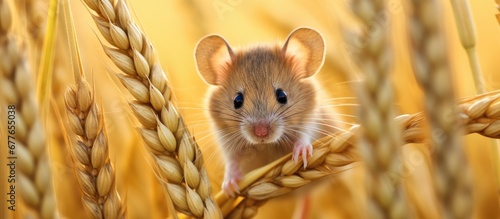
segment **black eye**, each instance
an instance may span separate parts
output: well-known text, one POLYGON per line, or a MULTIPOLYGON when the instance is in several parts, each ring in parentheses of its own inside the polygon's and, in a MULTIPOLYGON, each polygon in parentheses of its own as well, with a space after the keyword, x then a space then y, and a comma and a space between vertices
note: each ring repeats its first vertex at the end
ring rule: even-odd
POLYGON ((243 104, 244 98, 244 97, 242 93, 237 93, 237 94, 234 99, 234 108, 237 109, 241 108, 243 104))
POLYGON ((279 87, 276 91, 276 97, 277 101, 281 104, 286 104, 287 102, 287 94, 280 88, 279 87))

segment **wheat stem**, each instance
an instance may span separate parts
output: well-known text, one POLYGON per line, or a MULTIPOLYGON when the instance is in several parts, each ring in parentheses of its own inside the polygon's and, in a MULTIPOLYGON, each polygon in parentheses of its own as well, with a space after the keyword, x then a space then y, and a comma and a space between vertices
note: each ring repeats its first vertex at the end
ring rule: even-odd
MULTIPOLYGON (((104 0, 84 0, 85 4, 91 9, 93 17, 100 32, 113 47, 103 46, 107 55, 124 74, 117 75, 136 100, 129 104, 143 126, 139 131, 145 141, 162 178, 167 180, 161 182, 171 202, 177 211, 197 217, 214 218, 220 218, 220 211, 211 197, 211 187, 200 150, 188 131, 172 101, 172 91, 167 82, 164 72, 159 63, 153 46, 134 22, 127 6, 123 0, 112 1, 104 0)), ((175 213, 172 206, 170 206, 171 213, 175 213)))
POLYGON ((473 77, 475 83, 476 93, 485 93, 486 91, 484 80, 482 76, 482 72, 480 66, 475 47, 476 45, 476 35, 475 28, 472 17, 469 4, 466 0, 451 0, 452 5, 460 40, 463 47, 466 50, 471 68, 473 77))
POLYGON ((59 5, 59 0, 50 0, 49 11, 49 16, 46 34, 44 40, 42 50, 42 55, 39 61, 40 65, 38 69, 37 86, 37 99, 39 102, 43 111, 50 95, 50 90, 52 86, 52 76, 53 64, 55 49, 56 36, 59 5))
POLYGON ((469 218, 472 212, 470 204, 471 192, 471 180, 466 158, 463 149, 463 145, 460 138, 462 131, 456 112, 452 84, 451 73, 445 51, 447 51, 442 31, 443 28, 438 16, 441 12, 437 1, 425 0, 427 1, 412 1, 410 13, 410 21, 409 30, 412 48, 412 54, 414 72, 426 95, 425 102, 426 112, 429 117, 430 127, 430 135, 433 146, 432 156, 435 165, 434 180, 438 199, 442 208, 441 212, 444 218, 469 218))
POLYGON ((476 93, 481 94, 479 93, 484 93, 487 91, 480 66, 479 60, 476 52, 476 48, 475 47, 467 48, 464 47, 466 50, 471 68, 473 77, 475 83, 476 93))
POLYGON ((13 155, 17 157, 16 161, 19 172, 16 179, 16 188, 20 193, 23 205, 31 209, 31 211, 27 211, 25 217, 46 218, 56 218, 57 212, 53 191, 51 172, 43 127, 36 102, 35 95, 31 81, 31 71, 25 54, 24 47, 19 46, 17 41, 10 31, 11 22, 12 18, 8 6, 4 0, 0 0, 0 46, 0 53, 2 56, 0 63, 0 86, 2 90, 0 93, 0 100, 3 109, 7 109, 7 105, 13 105, 16 109, 16 131, 15 136, 16 140, 16 148, 13 155))

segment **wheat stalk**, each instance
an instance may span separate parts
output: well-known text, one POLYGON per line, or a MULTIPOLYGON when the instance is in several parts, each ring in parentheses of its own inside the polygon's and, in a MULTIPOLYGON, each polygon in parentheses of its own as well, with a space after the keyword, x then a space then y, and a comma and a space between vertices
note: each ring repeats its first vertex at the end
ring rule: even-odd
POLYGON ((172 93, 164 73, 157 59, 155 50, 147 38, 140 30, 131 17, 128 8, 123 0, 119 0, 115 2, 104 0, 84 0, 85 4, 93 11, 92 15, 100 32, 104 37, 114 48, 104 46, 104 50, 109 57, 123 73, 118 76, 123 84, 136 99, 130 105, 136 116, 143 126, 140 132, 149 149, 161 174, 168 182, 162 182, 165 189, 177 211, 198 217, 213 218, 220 218, 219 209, 211 197, 211 188, 207 173, 204 167, 201 152, 196 143, 188 132, 182 119, 172 103, 172 93))
POLYGON ((18 182, 16 186, 20 192, 23 204, 32 209, 32 217, 41 218, 55 218, 57 213, 55 201, 52 187, 51 172, 43 127, 37 109, 37 104, 35 100, 29 65, 25 55, 24 47, 20 47, 14 36, 10 32, 10 27, 12 18, 8 6, 4 0, 0 0, 0 48, 2 56, 0 63, 0 80, 2 91, 0 94, 0 98, 5 108, 9 105, 14 105, 16 109, 16 149, 15 154, 17 158, 16 162, 19 173, 17 177, 18 182))
POLYGON ((486 89, 483 77, 482 76, 479 60, 476 51, 476 35, 475 28, 473 22, 469 4, 466 0, 451 0, 452 5, 460 40, 463 47, 467 53, 473 76, 477 93, 485 93, 486 89))
POLYGON ((110 161, 108 154, 108 143, 102 111, 95 101, 91 87, 82 75, 76 85, 69 87, 65 94, 65 100, 67 111, 68 120, 72 131, 78 136, 76 143, 72 144, 71 149, 76 173, 80 188, 83 194, 82 201, 87 212, 91 218, 125 218, 125 209, 116 190, 115 183, 115 173, 110 161))
POLYGON ((387 20, 387 12, 384 7, 385 0, 356 0, 351 2, 352 11, 364 25, 363 33, 359 41, 366 42, 362 45, 353 45, 359 49, 356 54, 359 68, 361 73, 364 77, 359 84, 355 87, 360 105, 358 115, 362 131, 360 137, 359 148, 367 170, 366 187, 368 194, 368 214, 373 218, 409 218, 409 211, 404 198, 404 188, 400 182, 390 179, 390 174, 400 169, 401 152, 400 147, 402 143, 400 129, 391 118, 395 117, 396 113, 393 104, 393 89, 390 77, 391 60, 393 59, 390 47, 390 26, 387 20))
POLYGON ((460 138, 462 129, 458 123, 451 80, 451 73, 446 55, 446 48, 441 25, 438 21, 440 12, 438 2, 426 0, 427 1, 412 1, 411 7, 409 31, 412 47, 412 56, 414 63, 414 73, 426 93, 425 104, 431 127, 431 138, 433 145, 432 155, 435 166, 434 180, 438 198, 442 206, 442 213, 445 218, 469 218, 472 212, 470 204, 471 192, 471 183, 465 155, 463 151, 463 145, 460 138))
MULTIPOLYGON (((255 170, 247 174, 240 183, 241 195, 246 198, 242 200, 227 199, 222 192, 217 194, 217 201, 222 208, 224 216, 230 215, 235 218, 249 218, 255 214, 258 207, 266 200, 283 195, 317 180, 352 168, 355 162, 361 161, 358 148, 359 144, 357 136, 361 133, 359 125, 354 125, 345 132, 335 134, 316 141, 313 145, 315 149, 308 161, 310 165, 305 169, 291 160, 290 154, 270 164, 255 170), (224 206, 230 206, 226 210, 224 206)), ((460 102, 457 115, 465 128, 465 134, 477 133, 490 138, 500 139, 500 91, 497 91, 465 99, 460 102)), ((425 127, 426 118, 422 112, 410 115, 406 114, 394 118, 395 124, 402 128, 403 144, 426 142, 425 127)), ((401 168, 390 174, 397 174, 401 168)))
MULTIPOLYGON (((471 11, 468 1, 462 0, 452 0, 451 2, 452 4, 458 31, 460 40, 463 47, 466 50, 475 84, 476 92, 477 94, 485 93, 487 89, 486 89, 478 57, 476 50, 476 33, 471 11)), ((497 188, 500 188, 500 153, 499 149, 500 145, 497 140, 492 140, 491 150, 493 155, 493 159, 496 177, 497 188)), ((497 189, 497 193, 500 194, 500 190, 497 189)))

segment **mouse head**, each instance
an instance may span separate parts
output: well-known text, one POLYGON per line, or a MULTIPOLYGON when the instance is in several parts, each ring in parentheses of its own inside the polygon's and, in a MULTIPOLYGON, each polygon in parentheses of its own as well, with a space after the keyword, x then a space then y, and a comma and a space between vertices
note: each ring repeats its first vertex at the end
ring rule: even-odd
POLYGON ((213 85, 214 89, 209 98, 209 111, 220 136, 227 141, 234 141, 242 144, 247 143, 251 144, 285 142, 293 141, 299 133, 303 133, 305 125, 311 122, 313 110, 317 108, 316 95, 317 90, 308 78, 318 72, 324 62, 325 46, 323 38, 317 31, 307 28, 299 28, 292 32, 283 45, 265 46, 259 45, 244 49, 234 50, 225 39, 217 35, 211 35, 204 38, 198 43, 195 54, 198 71, 207 84, 213 85))

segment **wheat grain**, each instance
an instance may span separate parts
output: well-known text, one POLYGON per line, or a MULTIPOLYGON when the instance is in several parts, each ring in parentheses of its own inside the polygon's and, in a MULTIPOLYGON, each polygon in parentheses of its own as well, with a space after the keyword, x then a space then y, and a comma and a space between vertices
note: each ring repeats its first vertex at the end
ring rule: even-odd
MULTIPOLYGON (((290 154, 268 165, 248 173, 239 184, 241 195, 245 197, 245 200, 229 200, 221 193, 217 194, 216 199, 220 206, 238 206, 227 210, 223 210, 224 216, 231 215, 241 215, 247 207, 252 209, 248 210, 254 212, 261 202, 287 193, 317 180, 352 168, 355 163, 361 161, 358 147, 359 143, 357 137, 360 131, 359 125, 354 125, 345 132, 335 134, 316 141, 313 145, 315 149, 308 161, 311 165, 304 169, 291 160, 290 154), (254 201, 244 202, 247 199, 254 201)), ((461 100, 456 114, 465 128, 465 134, 477 133, 490 138, 500 139, 500 91, 496 91, 461 100)), ((421 143, 426 141, 425 117, 423 112, 410 115, 406 114, 398 116, 393 121, 402 128, 403 143, 421 143)))
POLYGON ((359 48, 356 54, 361 74, 364 78, 355 86, 360 106, 358 114, 360 123, 362 129, 360 137, 359 147, 367 170, 366 187, 368 194, 368 213, 371 218, 406 218, 411 217, 404 198, 404 189, 400 182, 389 179, 390 174, 401 168, 401 152, 400 147, 402 143, 399 127, 395 125, 392 119, 396 114, 393 105, 393 91, 390 74, 392 55, 390 47, 390 26, 387 20, 387 12, 384 7, 385 1, 356 0, 351 2, 352 10, 363 24, 363 33, 359 40, 366 43, 362 45, 352 45, 359 48))
POLYGON ((38 111, 31 82, 31 71, 25 54, 24 47, 19 46, 14 36, 10 33, 10 29, 12 18, 8 6, 4 0, 0 0, 0 53, 2 56, 0 59, 0 78, 2 90, 0 97, 3 109, 12 104, 16 109, 16 145, 15 156, 18 156, 17 165, 19 169, 19 174, 17 177, 18 183, 15 187, 19 190, 24 205, 31 209, 24 217, 47 218, 56 218, 57 214, 52 186, 51 173, 43 127, 38 111))
POLYGON ((440 12, 439 5, 434 1, 412 1, 411 7, 409 31, 412 47, 412 58, 414 62, 414 74, 426 93, 425 104, 431 127, 430 131, 433 147, 432 157, 435 165, 434 178, 438 199, 441 203, 443 218, 469 218, 472 211, 469 203, 471 196, 471 185, 468 167, 460 138, 462 129, 459 125, 455 107, 451 76, 446 53, 446 48, 442 31, 442 24, 438 21, 440 12))
MULTIPOLYGON (((136 116, 143 126, 140 130, 142 136, 152 154, 161 176, 168 182, 161 182, 169 195, 177 211, 197 217, 220 217, 219 208, 213 206, 214 202, 210 196, 210 185, 206 174, 202 174, 204 170, 202 155, 196 143, 186 129, 183 121, 172 103, 172 93, 164 73, 158 61, 153 46, 133 21, 125 2, 121 0, 114 2, 109 1, 85 0, 86 5, 94 12, 92 15, 100 32, 104 37, 114 48, 104 46, 104 51, 114 63, 124 74, 119 77, 125 86, 137 100, 130 104, 136 116), (194 180, 197 176, 202 178, 199 180, 194 180), (180 181, 178 176, 184 176, 180 181), (168 169, 173 166, 178 168, 168 169)), ((171 211, 173 206, 169 206, 171 211)))
POLYGON ((77 136, 76 142, 71 147, 74 166, 80 187, 83 194, 82 201, 87 212, 91 218, 125 218, 125 209, 115 188, 115 174, 108 155, 108 143, 104 120, 102 111, 95 101, 92 89, 86 80, 82 76, 75 86, 70 86, 65 94, 65 100, 70 127, 77 136))

